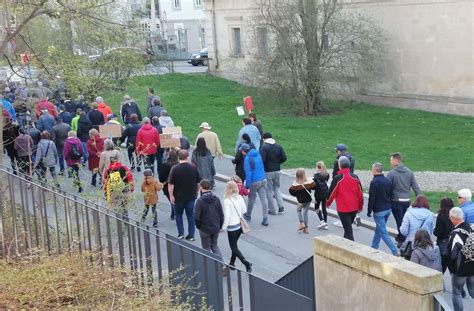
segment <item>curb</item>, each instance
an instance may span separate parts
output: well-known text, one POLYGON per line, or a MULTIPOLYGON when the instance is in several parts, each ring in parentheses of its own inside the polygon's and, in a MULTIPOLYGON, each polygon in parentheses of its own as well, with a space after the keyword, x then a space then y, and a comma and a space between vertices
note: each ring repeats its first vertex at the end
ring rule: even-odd
MULTIPOLYGON (((375 230, 375 223, 371 221, 364 219, 362 221, 360 226, 373 231, 375 230)), ((289 195, 285 194, 282 193, 282 199, 286 202, 297 206, 297 202, 295 198, 289 195)), ((222 174, 217 173, 215 176, 215 179, 222 182, 228 182, 230 179, 230 177, 222 174)), ((339 219, 338 213, 333 210, 329 209, 327 209, 328 216, 330 216, 336 219, 339 219)), ((389 227, 387 227, 387 230, 390 236, 395 237, 397 236, 398 232, 397 230, 389 227)), ((312 201, 311 206, 311 210, 315 211, 314 207, 314 203, 312 201)), ((368 197, 368 195, 364 194, 365 197, 368 197)))

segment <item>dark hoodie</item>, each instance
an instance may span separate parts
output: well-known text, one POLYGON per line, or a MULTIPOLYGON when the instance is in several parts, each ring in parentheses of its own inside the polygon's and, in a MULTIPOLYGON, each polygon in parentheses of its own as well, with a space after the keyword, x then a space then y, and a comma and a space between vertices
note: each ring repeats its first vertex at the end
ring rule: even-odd
POLYGON ((413 189, 417 197, 421 192, 414 175, 413 172, 401 164, 396 166, 387 174, 387 178, 391 183, 391 201, 397 201, 402 200, 409 201, 411 192, 411 189, 413 189))
POLYGON ((218 197, 214 195, 211 191, 207 191, 202 194, 200 198, 196 202, 195 207, 195 211, 194 215, 196 227, 201 231, 208 234, 217 234, 222 227, 224 220, 223 209, 220 201, 218 197))
POLYGON ((421 248, 416 246, 413 251, 410 259, 411 261, 432 269, 442 272, 441 259, 440 251, 438 246, 433 247, 429 246, 426 248, 421 248))
POLYGON ((80 140, 80 141, 85 143, 88 141, 89 137, 89 132, 92 128, 92 126, 91 122, 85 114, 84 116, 80 116, 79 120, 78 121, 77 136, 80 140))

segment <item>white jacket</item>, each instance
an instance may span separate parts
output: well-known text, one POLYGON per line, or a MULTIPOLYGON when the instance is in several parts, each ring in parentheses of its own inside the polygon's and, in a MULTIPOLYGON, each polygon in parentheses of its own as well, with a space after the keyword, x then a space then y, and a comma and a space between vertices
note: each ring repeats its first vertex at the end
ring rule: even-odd
POLYGON ((229 198, 224 199, 223 209, 224 217, 224 222, 221 230, 226 230, 228 226, 240 225, 240 219, 246 211, 247 209, 244 199, 239 194, 235 194, 229 198))

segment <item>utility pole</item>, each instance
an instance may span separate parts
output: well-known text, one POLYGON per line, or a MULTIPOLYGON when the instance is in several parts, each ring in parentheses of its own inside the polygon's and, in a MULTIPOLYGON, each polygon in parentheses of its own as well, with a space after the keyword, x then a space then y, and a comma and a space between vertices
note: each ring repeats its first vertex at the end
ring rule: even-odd
MULTIPOLYGON (((151 46, 154 52, 155 50, 156 52, 157 42, 157 35, 158 31, 157 26, 156 11, 155 4, 155 0, 154 0, 150 0, 151 5, 150 16, 150 36, 151 46)), ((156 0, 156 1, 160 1, 158 0, 156 0)))

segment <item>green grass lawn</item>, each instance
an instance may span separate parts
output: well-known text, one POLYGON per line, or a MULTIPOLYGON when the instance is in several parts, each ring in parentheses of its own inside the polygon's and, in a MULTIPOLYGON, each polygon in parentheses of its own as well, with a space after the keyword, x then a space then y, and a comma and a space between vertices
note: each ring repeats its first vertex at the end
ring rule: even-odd
MULTIPOLYGON (((335 113, 319 117, 299 117, 295 115, 295 108, 282 100, 272 101, 262 92, 224 79, 203 75, 168 74, 159 76, 138 77, 131 81, 126 91, 142 108, 143 113, 146 109, 146 91, 149 86, 154 87, 162 102, 177 125, 182 126, 184 134, 193 142, 199 132, 198 125, 204 121, 209 122, 220 138, 225 152, 229 154, 233 154, 237 133, 241 126, 241 118, 237 115, 235 107, 241 105, 243 96, 250 95, 254 97, 254 111, 262 122, 265 131, 271 131, 274 137, 285 149, 289 157, 285 168, 313 167, 318 160, 324 160, 327 164, 331 164, 335 156, 334 148, 337 143, 345 143, 356 159, 356 169, 369 169, 373 162, 382 161, 387 169, 389 153, 400 150, 404 155, 406 165, 414 170, 451 171, 470 172, 474 171, 473 149, 474 129, 474 118, 448 115, 403 109, 380 107, 364 104, 344 102, 331 102, 327 104, 335 113)), ((105 94, 106 101, 114 111, 118 112, 122 94, 105 94)))

